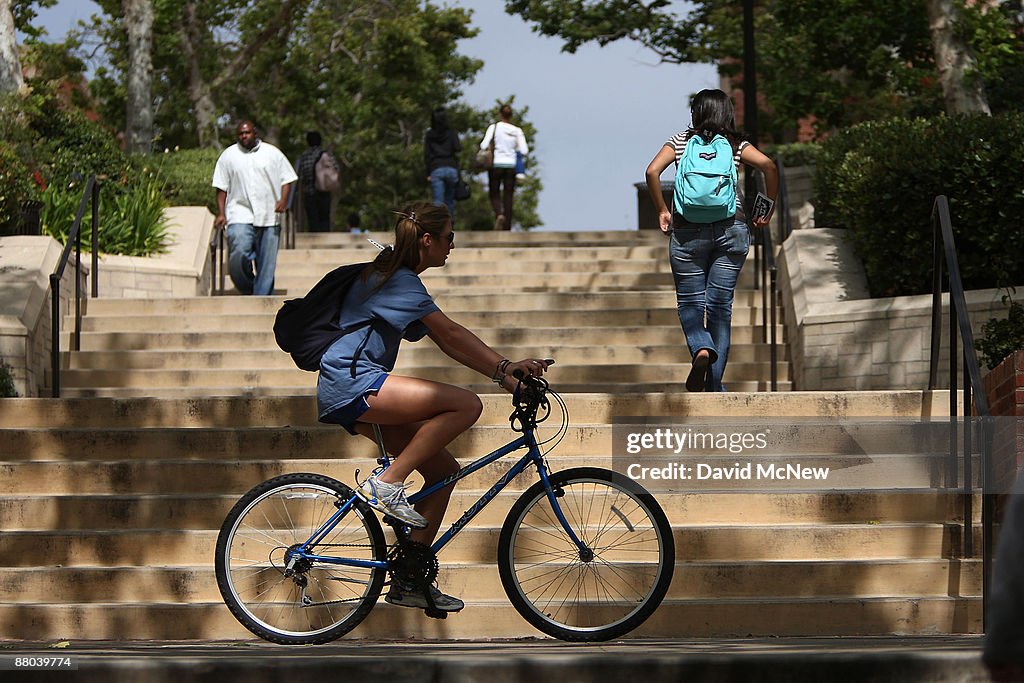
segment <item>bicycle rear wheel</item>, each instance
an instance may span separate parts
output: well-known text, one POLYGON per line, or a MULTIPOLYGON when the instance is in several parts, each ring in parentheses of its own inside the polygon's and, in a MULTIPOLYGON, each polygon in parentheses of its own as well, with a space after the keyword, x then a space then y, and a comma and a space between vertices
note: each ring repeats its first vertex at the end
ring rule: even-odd
POLYGON ((504 588, 513 606, 527 621, 546 634, 568 641, 596 641, 613 639, 632 630, 644 622, 663 600, 672 577, 675 557, 673 537, 667 518, 652 496, 632 480, 600 468, 575 468, 552 474, 549 478, 563 516, 587 550, 581 552, 565 531, 556 516, 542 481, 532 485, 513 505, 502 528, 498 548, 499 573, 504 588))
MULTIPOLYGON (((379 597, 386 574, 384 569, 355 567, 300 560, 291 572, 286 571, 286 551, 307 541, 353 494, 352 490, 334 479, 314 474, 297 473, 280 476, 258 485, 243 496, 230 511, 221 528, 216 547, 216 577, 222 597, 233 615, 251 632, 268 641, 283 644, 313 644, 330 642, 356 627, 370 611, 379 597)), ((386 561, 386 541, 379 523, 366 505, 359 500, 311 552, 325 556, 386 561)))

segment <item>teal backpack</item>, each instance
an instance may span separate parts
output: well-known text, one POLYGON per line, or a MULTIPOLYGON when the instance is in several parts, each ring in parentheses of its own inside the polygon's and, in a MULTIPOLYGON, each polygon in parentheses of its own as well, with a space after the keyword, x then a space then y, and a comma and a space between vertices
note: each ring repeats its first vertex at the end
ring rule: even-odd
POLYGON ((689 139, 677 166, 674 190, 674 211, 691 223, 708 223, 726 219, 736 214, 737 174, 731 145, 723 135, 715 135, 709 144, 698 134, 694 134, 689 139))

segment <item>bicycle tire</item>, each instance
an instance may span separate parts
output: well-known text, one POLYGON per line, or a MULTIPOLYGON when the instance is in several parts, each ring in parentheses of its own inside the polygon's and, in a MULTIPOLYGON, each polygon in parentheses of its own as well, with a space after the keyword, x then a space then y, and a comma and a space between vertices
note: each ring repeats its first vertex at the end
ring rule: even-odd
POLYGON ((675 558, 673 534, 666 516, 651 494, 636 482, 609 470, 582 467, 557 472, 548 477, 564 515, 578 537, 595 553, 592 559, 586 560, 558 522, 541 481, 534 484, 517 499, 503 524, 498 545, 499 574, 504 589, 513 606, 529 623, 550 636, 567 641, 602 641, 620 637, 642 624, 662 602, 672 578, 675 558))
MULTIPOLYGON (((225 519, 217 539, 215 562, 217 584, 228 609, 239 622, 258 637, 279 644, 322 644, 336 639, 355 628, 372 609, 380 595, 387 570, 351 567, 315 562, 291 578, 284 575, 284 554, 288 547, 305 541, 338 510, 336 503, 348 501, 354 493, 348 486, 321 474, 297 473, 279 476, 257 485, 239 499, 225 519), (306 595, 313 604, 302 607, 298 575, 306 580, 306 595)), ((319 544, 320 554, 386 561, 386 539, 377 518, 361 500, 319 544), (323 551, 333 545, 346 550, 344 554, 323 551)))

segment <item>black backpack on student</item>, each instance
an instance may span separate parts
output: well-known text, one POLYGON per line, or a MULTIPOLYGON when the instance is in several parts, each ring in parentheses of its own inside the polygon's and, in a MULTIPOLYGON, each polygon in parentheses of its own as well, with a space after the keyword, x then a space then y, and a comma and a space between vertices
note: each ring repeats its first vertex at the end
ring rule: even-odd
POLYGON ((298 368, 309 371, 319 371, 322 356, 330 346, 342 336, 356 329, 371 324, 370 320, 341 329, 336 324, 345 298, 353 284, 369 263, 360 263, 338 267, 324 276, 304 297, 285 301, 276 316, 273 329, 278 346, 291 355, 298 368))

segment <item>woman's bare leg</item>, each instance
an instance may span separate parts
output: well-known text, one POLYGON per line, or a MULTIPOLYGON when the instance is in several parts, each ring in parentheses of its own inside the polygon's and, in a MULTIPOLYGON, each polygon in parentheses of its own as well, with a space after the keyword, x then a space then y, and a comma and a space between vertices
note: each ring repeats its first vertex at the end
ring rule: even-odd
MULTIPOLYGON (((428 520, 428 526, 422 529, 415 529, 409 534, 412 540, 428 545, 432 543, 442 522, 454 485, 451 485, 435 493, 413 506, 417 511, 428 520)), ((459 471, 459 464, 447 449, 442 449, 438 454, 422 463, 417 470, 424 479, 424 485, 429 485, 459 471)), ((423 423, 405 425, 382 426, 381 430, 384 437, 385 447, 388 453, 399 454, 403 451, 423 423)), ((355 430, 374 441, 372 425, 365 423, 357 423, 355 430)))
MULTIPOLYGON (((475 423, 483 409, 480 400, 474 393, 457 387, 431 381, 391 375, 379 391, 367 399, 370 408, 361 418, 355 430, 373 439, 371 423, 380 424, 385 441, 385 448, 396 456, 389 468, 379 476, 379 480, 389 483, 404 482, 413 470, 420 472, 428 485, 458 471, 458 463, 446 448, 451 441, 475 423)), ((453 487, 447 487, 415 505, 416 510, 428 520, 428 526, 411 534, 413 540, 429 544, 439 530, 453 487)))

